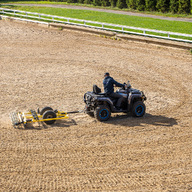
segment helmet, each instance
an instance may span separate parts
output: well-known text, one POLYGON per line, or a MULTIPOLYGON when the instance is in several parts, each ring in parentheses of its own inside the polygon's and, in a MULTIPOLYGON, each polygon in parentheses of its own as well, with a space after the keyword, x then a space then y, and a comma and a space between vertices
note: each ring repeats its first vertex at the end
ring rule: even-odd
POLYGON ((109 76, 109 73, 107 72, 103 75, 105 76, 109 76))

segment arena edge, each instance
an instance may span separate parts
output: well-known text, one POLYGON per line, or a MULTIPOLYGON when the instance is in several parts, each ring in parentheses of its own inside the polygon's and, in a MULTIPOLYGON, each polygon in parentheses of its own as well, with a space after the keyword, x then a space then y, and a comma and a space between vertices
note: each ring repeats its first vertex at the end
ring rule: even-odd
POLYGON ((172 42, 169 40, 153 39, 155 38, 143 37, 133 35, 121 34, 120 34, 113 32, 100 30, 98 29, 94 29, 77 26, 70 25, 66 24, 60 24, 44 22, 41 22, 34 20, 21 19, 13 17, 6 16, 0 15, 0 20, 8 20, 14 22, 18 22, 28 24, 35 24, 39 26, 53 29, 60 30, 71 30, 83 32, 91 34, 94 34, 102 36, 115 37, 114 39, 121 39, 134 41, 139 42, 148 43, 157 45, 170 47, 184 49, 189 50, 191 53, 192 48, 192 44, 190 44, 179 42, 172 42))

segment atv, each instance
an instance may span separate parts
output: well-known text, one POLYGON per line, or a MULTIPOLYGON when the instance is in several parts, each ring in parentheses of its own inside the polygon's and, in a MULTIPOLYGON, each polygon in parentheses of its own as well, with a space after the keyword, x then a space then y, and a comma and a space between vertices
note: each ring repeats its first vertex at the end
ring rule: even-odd
POLYGON ((124 87, 117 90, 116 93, 121 94, 124 98, 123 103, 122 101, 120 109, 116 107, 116 105, 118 98, 113 98, 109 96, 105 93, 101 93, 101 89, 96 85, 93 85, 93 90, 91 93, 90 91, 84 94, 85 110, 84 110, 89 116, 94 117, 99 121, 106 121, 111 117, 111 113, 119 113, 121 112, 131 114, 136 117, 142 117, 145 113, 146 108, 144 102, 146 99, 146 97, 142 91, 135 89, 133 89, 128 80, 128 82, 124 87))

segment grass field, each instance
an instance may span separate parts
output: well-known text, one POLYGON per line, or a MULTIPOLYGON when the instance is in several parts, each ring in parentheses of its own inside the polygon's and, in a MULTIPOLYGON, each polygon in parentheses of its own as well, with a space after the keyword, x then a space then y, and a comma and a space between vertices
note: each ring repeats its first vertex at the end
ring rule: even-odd
MULTIPOLYGON (((73 5, 77 6, 77 5, 81 6, 90 7, 95 7, 107 9, 111 9, 120 10, 118 9, 120 8, 114 7, 109 7, 111 6, 105 7, 99 6, 95 6, 91 4, 85 4, 75 3, 59 2, 48 1, 34 0, 30 1, 26 0, 21 1, 17 0, 2 0, 1 3, 16 3, 29 4, 27 3, 34 4, 60 4, 73 5)), ((164 13, 158 12, 142 11, 135 10, 128 8, 123 8, 125 9, 120 9, 121 10, 129 11, 140 12, 148 14, 160 15, 172 17, 186 17, 191 18, 192 16, 192 15, 182 14, 173 14, 170 12, 164 13)), ((191 4, 192 4, 192 0, 191 0, 191 4)), ((192 8, 191 6, 191 10, 192 12, 192 8)))
POLYGON ((31 12, 35 12, 48 14, 53 15, 82 19, 96 21, 110 23, 124 25, 138 27, 153 29, 161 30, 166 31, 177 32, 181 33, 192 34, 192 22, 172 21, 164 20, 151 18, 134 16, 124 15, 112 13, 98 12, 97 11, 85 10, 57 8, 42 7, 34 6, 36 7, 24 6, 13 6, 3 5, 0 7, 13 8, 11 9, 23 10, 31 12))

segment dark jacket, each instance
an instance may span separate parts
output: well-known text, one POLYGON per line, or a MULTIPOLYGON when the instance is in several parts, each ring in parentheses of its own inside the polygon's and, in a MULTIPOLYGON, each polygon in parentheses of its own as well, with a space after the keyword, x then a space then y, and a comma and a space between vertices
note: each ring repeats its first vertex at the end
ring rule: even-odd
POLYGON ((104 81, 103 79, 104 91, 105 93, 110 94, 114 92, 114 85, 116 85, 118 87, 124 87, 124 85, 119 83, 112 78, 113 77, 108 76, 106 77, 105 77, 104 81))

